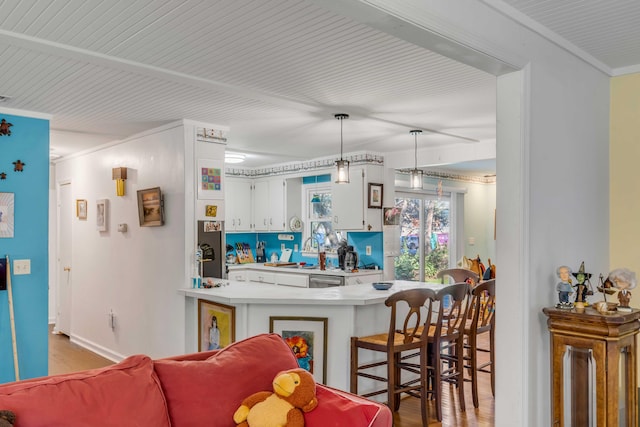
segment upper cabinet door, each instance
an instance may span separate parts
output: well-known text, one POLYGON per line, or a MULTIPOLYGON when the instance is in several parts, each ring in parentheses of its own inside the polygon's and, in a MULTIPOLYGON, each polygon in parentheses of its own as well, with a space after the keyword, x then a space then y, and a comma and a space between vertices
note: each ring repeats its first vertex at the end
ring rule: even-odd
POLYGON ((351 168, 350 173, 350 182, 347 184, 335 184, 336 172, 332 172, 332 202, 333 228, 336 230, 363 230, 365 226, 364 213, 365 206, 364 175, 364 169, 360 168, 351 168))

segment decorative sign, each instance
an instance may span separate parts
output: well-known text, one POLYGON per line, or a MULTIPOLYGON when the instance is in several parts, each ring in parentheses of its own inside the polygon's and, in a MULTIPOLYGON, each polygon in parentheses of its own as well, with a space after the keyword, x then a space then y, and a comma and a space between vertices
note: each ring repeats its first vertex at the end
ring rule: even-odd
POLYGON ((222 161, 209 160, 205 159, 200 159, 198 162, 198 199, 223 199, 224 197, 223 184, 224 166, 222 161))
POLYGON ((14 238, 14 193, 0 193, 0 238, 14 238))
POLYGON ((217 205, 206 205, 206 207, 205 216, 210 217, 216 217, 217 215, 217 205))

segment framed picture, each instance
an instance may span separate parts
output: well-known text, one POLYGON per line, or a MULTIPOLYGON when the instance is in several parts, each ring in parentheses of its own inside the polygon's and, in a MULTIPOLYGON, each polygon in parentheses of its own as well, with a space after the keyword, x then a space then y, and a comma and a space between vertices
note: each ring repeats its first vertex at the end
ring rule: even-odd
POLYGON ((231 344, 235 341, 235 307, 222 304, 206 300, 198 299, 198 351, 203 351, 219 349, 231 344))
POLYGON ((0 238, 14 238, 14 193, 0 193, 0 238))
POLYGON ((382 209, 383 189, 383 184, 369 183, 368 186, 368 208, 373 208, 382 209))
POLYGON ((139 220, 140 226, 162 226, 164 223, 163 199, 160 187, 146 189, 137 191, 138 206, 139 220))
POLYGON ((96 225, 98 231, 107 231, 108 216, 108 199, 100 199, 96 201, 96 225))
POLYGON ((397 207, 385 207, 383 210, 383 225, 387 226, 398 225, 400 224, 401 213, 401 209, 397 207))
POLYGON ((199 200, 218 199, 224 199, 224 189, 223 185, 224 175, 224 164, 222 161, 203 159, 199 159, 197 164, 198 170, 197 168, 198 177, 197 175, 198 188, 197 197, 199 200))
POLYGON ((270 319, 270 332, 279 334, 292 349, 297 359, 299 366, 307 370, 312 373, 316 382, 326 384, 327 350, 327 332, 328 318, 308 317, 272 317, 270 319))
POLYGON ((88 219, 87 218, 87 200, 81 199, 77 199, 76 202, 76 215, 79 219, 84 220, 88 219))

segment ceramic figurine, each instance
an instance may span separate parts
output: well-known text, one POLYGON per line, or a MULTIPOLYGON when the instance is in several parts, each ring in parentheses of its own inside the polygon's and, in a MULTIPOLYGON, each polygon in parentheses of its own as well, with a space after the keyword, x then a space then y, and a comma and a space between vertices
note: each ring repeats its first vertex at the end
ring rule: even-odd
POLYGON ((577 307, 583 307, 588 305, 586 299, 589 289, 586 282, 588 282, 591 276, 591 273, 585 273, 584 260, 581 264, 577 273, 576 272, 572 273, 576 279, 577 283, 575 286, 577 289, 575 302, 577 307))
POLYGON ((557 292, 558 290, 559 302, 556 306, 558 308, 565 308, 569 309, 573 308, 573 303, 570 302, 570 296, 573 292, 573 288, 571 284, 571 269, 567 266, 564 265, 557 268, 556 273, 560 280, 557 284, 556 288, 557 292))
POLYGON ((626 268, 618 268, 620 269, 615 269, 609 273, 609 279, 614 285, 614 287, 618 289, 618 300, 619 302, 618 311, 631 311, 630 305, 631 293, 629 290, 635 288, 637 283, 635 273, 626 268))

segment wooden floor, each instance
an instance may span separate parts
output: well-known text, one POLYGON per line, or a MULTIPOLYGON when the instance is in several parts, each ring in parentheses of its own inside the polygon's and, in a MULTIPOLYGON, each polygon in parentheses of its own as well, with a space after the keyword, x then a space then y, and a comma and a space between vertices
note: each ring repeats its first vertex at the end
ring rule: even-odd
MULTIPOLYGON (((435 409, 431 400, 429 410, 431 421, 429 426, 438 426, 449 427, 458 426, 465 427, 469 426, 488 427, 494 427, 494 400, 491 394, 489 374, 479 373, 479 390, 480 400, 478 409, 473 408, 470 383, 465 383, 466 409, 464 413, 460 412, 458 403, 456 390, 448 385, 443 387, 443 421, 439 424, 435 419, 435 409)), ((68 373, 107 366, 114 363, 71 342, 66 335, 58 334, 51 334, 49 341, 49 375, 68 373)), ((418 399, 409 397, 402 400, 399 411, 394 414, 394 427, 421 427, 420 404, 418 399)))
POLYGON ((52 333, 52 328, 50 325, 49 350, 49 375, 62 374, 103 367, 113 364, 113 362, 79 346, 70 342, 69 338, 65 335, 52 333))

